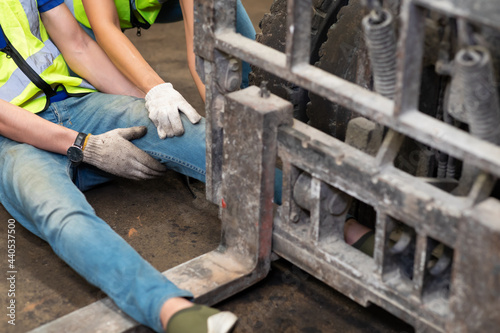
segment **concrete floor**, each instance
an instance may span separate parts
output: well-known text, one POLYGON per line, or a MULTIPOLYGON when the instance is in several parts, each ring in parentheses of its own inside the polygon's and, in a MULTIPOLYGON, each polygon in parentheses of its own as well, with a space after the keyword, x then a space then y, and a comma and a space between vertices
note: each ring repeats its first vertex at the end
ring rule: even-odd
MULTIPOLYGON (((220 222, 217 215, 217 207, 204 199, 204 184, 197 182, 192 186, 197 198, 193 198, 174 173, 169 173, 167 177, 160 180, 141 182, 120 180, 86 192, 87 197, 99 216, 108 222, 114 230, 124 238, 147 260, 160 271, 164 271, 185 261, 214 249, 218 244, 220 236, 220 222)), ((264 281, 217 305, 221 309, 234 311, 240 319, 234 333, 253 332, 412 332, 411 327, 376 307, 363 308, 284 260, 273 262, 271 273, 264 281)), ((25 332, 98 300, 106 296, 80 277, 55 255, 46 243, 31 234, 20 225, 16 223, 16 262, 18 271, 16 285, 16 326, 9 325, 5 314, 0 321, 0 332, 25 332)), ((138 38, 133 31, 126 32, 159 74, 174 85, 199 112, 203 114, 203 103, 195 88, 186 65, 183 22, 154 26, 138 38)), ((257 28, 260 19, 270 6, 272 0, 242 0, 257 28)), ((1 232, 0 253, 7 253, 6 242, 6 224, 10 216, 0 205, 0 220, 5 229, 1 232)), ((7 282, 0 283, 0 305, 4 310, 7 303, 7 282)), ((129 332, 152 332, 144 327, 139 327, 129 332)), ((2 267, 7 268, 7 259, 5 255, 2 267)))

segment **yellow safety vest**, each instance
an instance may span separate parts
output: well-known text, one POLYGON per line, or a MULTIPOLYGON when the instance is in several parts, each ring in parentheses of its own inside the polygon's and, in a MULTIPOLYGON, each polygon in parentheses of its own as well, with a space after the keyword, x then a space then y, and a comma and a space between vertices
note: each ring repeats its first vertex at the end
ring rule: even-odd
POLYGON ((70 96, 74 96, 96 91, 94 87, 80 78, 70 76, 67 65, 62 55, 49 38, 45 28, 40 19, 36 0, 0 0, 0 37, 5 46, 0 51, 0 98, 35 113, 45 110, 50 103, 47 93, 51 97, 58 91, 65 90, 70 96))
MULTIPOLYGON (((160 11, 162 4, 157 0, 114 0, 118 14, 121 28, 126 29, 138 27, 147 29, 154 23, 160 11)), ((88 28, 91 28, 81 0, 65 0, 66 4, 77 20, 88 28)), ((165 2, 160 0, 162 3, 165 2)))

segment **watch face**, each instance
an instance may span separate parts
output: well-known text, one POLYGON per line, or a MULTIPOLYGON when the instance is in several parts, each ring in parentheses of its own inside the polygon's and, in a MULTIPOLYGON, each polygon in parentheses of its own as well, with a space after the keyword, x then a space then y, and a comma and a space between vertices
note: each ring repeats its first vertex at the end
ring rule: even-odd
POLYGON ((83 153, 81 149, 77 147, 71 146, 67 151, 67 155, 69 160, 74 163, 78 163, 82 162, 83 158, 83 153))

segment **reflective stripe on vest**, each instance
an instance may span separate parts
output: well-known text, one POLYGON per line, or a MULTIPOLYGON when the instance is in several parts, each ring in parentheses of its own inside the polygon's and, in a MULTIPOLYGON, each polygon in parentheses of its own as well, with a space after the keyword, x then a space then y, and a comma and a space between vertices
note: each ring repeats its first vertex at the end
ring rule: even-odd
MULTIPOLYGON (((9 101, 20 95, 25 88, 31 81, 27 76, 23 75, 21 69, 17 68, 12 75, 3 86, 0 87, 0 96, 4 99, 9 101)), ((47 40, 43 49, 26 59, 27 64, 38 73, 41 73, 48 68, 52 64, 43 61, 49 54, 59 54, 59 51, 51 40, 47 40)), ((81 86, 90 89, 95 89, 86 81, 82 80, 81 86)))
MULTIPOLYGON (((39 18, 36 0, 1 0, 0 5, 0 22, 3 32, 17 52, 31 69, 48 84, 53 87, 60 85, 71 95, 76 95, 96 91, 89 83, 79 78, 71 77, 64 59, 57 48, 48 37, 47 33, 39 18), (26 15, 19 15, 23 10, 26 15)), ((36 86, 6 53, 0 52, 0 98, 34 112, 42 111, 48 104, 45 94, 36 86)))
MULTIPOLYGON (((160 11, 162 4, 167 0, 114 0, 115 5, 119 18, 121 29, 127 29, 137 27, 132 21, 130 8, 132 8, 135 14, 137 21, 146 25, 152 25, 155 21, 160 11)), ((87 17, 81 0, 64 0, 66 4, 77 20, 82 24, 88 28, 91 28, 90 24, 87 17)))

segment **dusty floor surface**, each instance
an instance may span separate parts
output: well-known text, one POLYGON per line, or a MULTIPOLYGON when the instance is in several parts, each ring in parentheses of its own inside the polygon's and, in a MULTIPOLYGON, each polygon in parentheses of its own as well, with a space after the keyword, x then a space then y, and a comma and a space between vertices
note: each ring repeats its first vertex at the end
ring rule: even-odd
MULTIPOLYGON (((119 180, 85 193, 99 216, 108 222, 114 230, 124 238, 147 260, 160 271, 164 271, 176 265, 214 249, 218 245, 220 234, 220 222, 217 215, 217 207, 204 199, 204 184, 197 182, 192 187, 198 198, 194 199, 174 173, 169 173, 167 177, 158 181, 138 182, 119 180)), ((412 328, 376 307, 363 308, 284 260, 279 260, 273 263, 271 272, 266 279, 245 291, 219 304, 219 308, 232 311, 240 317, 235 333, 252 332, 300 332, 304 333, 335 332, 411 332, 412 328)), ((47 244, 16 224, 16 262, 18 271, 16 285, 16 326, 7 324, 6 310, 8 286, 5 279, 0 284, 0 308, 4 309, 0 322, 0 332, 25 332, 98 300, 105 295, 80 277, 55 255, 47 244)), ((155 25, 138 39, 133 30, 127 33, 155 69, 164 79, 169 81, 203 114, 203 104, 192 81, 186 65, 183 22, 165 25, 155 25)), ((260 19, 269 9, 272 0, 242 0, 257 28, 260 19)), ((3 260, 0 266, 6 275, 7 269, 7 223, 10 216, 0 205, 0 222, 2 226, 0 248, 3 260)), ((129 332, 152 332, 144 327, 139 327, 129 332)))

